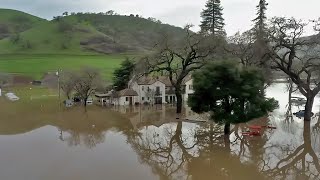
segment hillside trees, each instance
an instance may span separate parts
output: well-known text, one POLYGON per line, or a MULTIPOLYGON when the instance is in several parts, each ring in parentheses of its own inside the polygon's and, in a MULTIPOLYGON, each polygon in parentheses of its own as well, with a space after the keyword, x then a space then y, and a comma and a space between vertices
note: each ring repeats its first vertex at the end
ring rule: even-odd
POLYGON ((154 53, 141 59, 137 66, 136 71, 141 74, 148 74, 156 72, 161 72, 166 74, 169 78, 172 85, 175 89, 175 93, 177 98, 177 113, 181 113, 182 109, 182 87, 184 79, 191 73, 196 70, 201 68, 210 60, 212 60, 212 56, 217 46, 222 44, 225 41, 221 41, 217 38, 207 37, 191 32, 190 26, 186 26, 184 34, 184 38, 180 40, 176 40, 169 34, 164 34, 160 41, 156 44, 154 53))
POLYGON ((113 76, 113 80, 115 89, 117 90, 121 90, 127 88, 128 84, 131 79, 132 75, 133 72, 135 67, 135 63, 131 60, 128 58, 127 58, 121 63, 121 67, 120 67, 114 71, 113 76))
POLYGON ((293 18, 288 18, 276 17, 271 20, 269 34, 270 39, 268 55, 272 62, 272 69, 280 70, 286 74, 298 88, 301 94, 307 98, 307 102, 305 106, 305 112, 304 117, 305 121, 310 121, 312 114, 312 108, 315 96, 320 92, 320 80, 319 76, 320 66, 320 42, 318 37, 317 39, 317 34, 319 31, 318 27, 319 21, 314 21, 315 25, 315 35, 310 37, 302 37, 307 24, 300 20, 293 18))
POLYGON ((206 2, 205 9, 202 11, 201 16, 202 20, 201 23, 200 28, 201 26, 201 32, 205 34, 209 34, 216 35, 225 36, 226 34, 224 28, 225 22, 224 24, 223 12, 223 8, 222 8, 220 0, 209 0, 206 2))
POLYGON ((218 123, 225 125, 224 132, 227 136, 230 132, 230 124, 232 124, 247 122, 255 118, 261 117, 278 107, 278 103, 273 99, 267 99, 261 90, 264 86, 265 81, 263 76, 259 71, 259 69, 245 68, 239 68, 236 64, 226 61, 222 62, 212 63, 193 74, 193 85, 195 92, 189 99, 189 105, 191 106, 192 110, 198 113, 210 112, 213 120, 218 123))

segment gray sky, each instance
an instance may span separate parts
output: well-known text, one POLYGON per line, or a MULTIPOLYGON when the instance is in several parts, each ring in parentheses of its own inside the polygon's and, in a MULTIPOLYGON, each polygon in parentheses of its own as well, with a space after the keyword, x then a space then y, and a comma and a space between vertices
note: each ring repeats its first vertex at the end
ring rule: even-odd
MULTIPOLYGON (((204 7, 206 0, 123 0, 0 0, 0 7, 20 10, 48 19, 52 19, 53 16, 60 14, 65 11, 72 12, 105 12, 112 9, 113 10, 120 14, 139 14, 145 17, 154 17, 161 20, 162 22, 178 26, 183 26, 188 23, 194 24, 195 26, 194 30, 199 30, 198 26, 201 19, 200 16, 200 12, 204 7)), ((259 0, 222 0, 222 4, 224 8, 224 16, 228 35, 231 35, 238 31, 243 31, 249 29, 252 24, 251 20, 255 18, 255 7, 259 0)), ((316 19, 320 16, 318 9, 320 6, 320 0, 307 0, 303 1, 299 0, 268 0, 269 6, 267 15, 270 17, 277 16, 283 16, 294 17, 305 20, 316 19)))

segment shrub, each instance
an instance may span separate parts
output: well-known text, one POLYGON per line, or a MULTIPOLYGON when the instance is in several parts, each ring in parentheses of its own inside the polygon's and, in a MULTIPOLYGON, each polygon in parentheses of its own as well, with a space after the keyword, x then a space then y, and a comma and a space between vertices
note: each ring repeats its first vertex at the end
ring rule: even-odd
POLYGON ((58 30, 59 32, 63 32, 72 31, 73 29, 73 25, 71 23, 64 21, 59 21, 58 24, 58 30))
POLYGON ((20 34, 18 33, 16 34, 14 34, 10 36, 10 41, 15 44, 19 42, 21 39, 20 34))

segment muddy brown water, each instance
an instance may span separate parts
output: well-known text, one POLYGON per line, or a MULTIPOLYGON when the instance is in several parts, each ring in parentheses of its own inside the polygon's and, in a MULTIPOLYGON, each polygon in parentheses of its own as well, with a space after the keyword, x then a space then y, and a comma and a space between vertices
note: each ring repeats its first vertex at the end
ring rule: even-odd
MULTIPOLYGON (((1 117, 0 122, 0 180, 100 180, 104 179, 113 180, 168 180, 175 179, 190 180, 233 179, 237 180, 278 179, 320 179, 320 119, 316 116, 309 124, 295 117, 285 117, 288 110, 288 96, 285 92, 285 84, 276 84, 268 89, 267 94, 279 100, 280 108, 271 114, 269 118, 263 118, 244 124, 235 125, 229 138, 222 136, 223 131, 220 126, 210 123, 183 121, 181 119, 200 120, 207 118, 193 113, 189 108, 185 108, 181 118, 177 120, 174 107, 164 106, 125 108, 118 108, 110 109, 92 106, 86 111, 79 107, 68 109, 59 109, 55 106, 36 106, 26 105, 23 110, 6 108, 7 101, 2 100, 0 108, 1 117), (264 129, 261 136, 254 137, 242 136, 241 132, 247 130, 248 125, 267 125, 268 123, 278 129, 264 129)), ((319 112, 319 99, 315 100, 314 113, 319 112)), ((298 106, 292 106, 293 113, 304 107, 298 106)), ((15 104, 9 103, 10 108, 14 108, 15 104)))

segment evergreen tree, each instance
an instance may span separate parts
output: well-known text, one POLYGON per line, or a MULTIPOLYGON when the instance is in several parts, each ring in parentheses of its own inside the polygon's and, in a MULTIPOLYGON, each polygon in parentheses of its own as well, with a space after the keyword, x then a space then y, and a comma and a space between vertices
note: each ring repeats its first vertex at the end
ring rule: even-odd
POLYGON ((201 27, 201 32, 208 34, 225 36, 226 34, 224 28, 225 25, 222 11, 223 11, 220 0, 208 0, 205 6, 205 8, 202 12, 201 15, 202 19, 200 27, 201 27))
POLYGON ((127 88, 129 82, 132 74, 134 70, 136 64, 127 58, 126 60, 121 63, 121 67, 115 70, 113 74, 113 78, 114 86, 116 90, 121 90, 127 88))
POLYGON ((278 102, 275 100, 266 98, 264 92, 260 90, 263 89, 265 82, 264 78, 259 69, 245 68, 247 67, 239 68, 234 62, 223 61, 225 62, 213 63, 208 65, 193 75, 193 85, 195 92, 189 99, 189 104, 193 111, 198 112, 196 113, 210 112, 214 121, 225 125, 225 134, 230 134, 230 124, 234 124, 247 122, 253 119, 261 117, 278 107, 278 102))
POLYGON ((256 40, 260 40, 264 41, 268 38, 266 36, 267 27, 266 20, 267 22, 266 12, 268 4, 266 1, 267 0, 260 0, 258 5, 256 6, 257 8, 257 17, 253 20, 254 24, 254 29, 253 27, 255 34, 255 38, 256 40))

